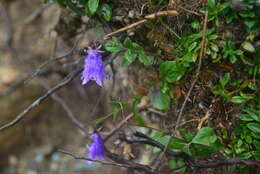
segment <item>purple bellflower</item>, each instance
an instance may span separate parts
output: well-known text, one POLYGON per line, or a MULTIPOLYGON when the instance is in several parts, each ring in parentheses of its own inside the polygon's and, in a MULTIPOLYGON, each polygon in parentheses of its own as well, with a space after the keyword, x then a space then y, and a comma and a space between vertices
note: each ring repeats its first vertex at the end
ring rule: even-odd
POLYGON ((81 76, 82 84, 83 85, 87 84, 89 81, 90 80, 94 80, 98 85, 102 87, 103 85, 103 78, 108 79, 108 77, 105 72, 105 67, 102 59, 102 55, 101 55, 99 50, 88 48, 88 52, 87 50, 88 55, 86 57, 84 61, 84 69, 81 76))
MULTIPOLYGON (((104 155, 105 151, 104 142, 101 136, 97 133, 93 133, 92 135, 93 143, 89 146, 87 146, 88 156, 88 158, 93 159, 105 160, 104 155)), ((87 161, 88 164, 90 164, 93 162, 91 161, 87 161)))

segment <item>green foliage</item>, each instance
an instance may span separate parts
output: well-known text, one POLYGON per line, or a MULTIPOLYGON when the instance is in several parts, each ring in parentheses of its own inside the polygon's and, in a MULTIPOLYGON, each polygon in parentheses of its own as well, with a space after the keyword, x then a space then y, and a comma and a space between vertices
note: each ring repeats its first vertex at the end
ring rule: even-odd
POLYGON ((217 136, 215 134, 213 129, 209 127, 203 127, 203 129, 202 127, 194 138, 193 137, 192 143, 204 145, 209 146, 211 144, 215 143, 217 139, 217 136))
POLYGON ((260 111, 249 107, 246 107, 242 108, 243 113, 239 114, 240 123, 236 127, 230 138, 232 141, 225 150, 228 153, 234 156, 235 157, 242 157, 247 159, 252 158, 254 158, 258 160, 260 159, 260 140, 259 142, 260 134, 260 111))
POLYGON ((243 92, 243 89, 248 89, 255 90, 253 84, 248 81, 235 80, 231 80, 230 73, 227 73, 219 80, 220 84, 216 85, 211 88, 212 92, 216 95, 220 95, 222 97, 226 100, 236 104, 241 104, 246 102, 252 99, 254 99, 255 95, 253 94, 243 92), (230 91, 229 92, 228 88, 235 88, 234 90, 230 91), (233 95, 236 94, 238 95, 233 95))
POLYGON ((216 0, 208 0, 208 2, 206 6, 200 10, 203 13, 205 13, 205 11, 208 11, 208 21, 214 21, 217 26, 219 25, 219 18, 221 14, 222 13, 223 13, 225 9, 226 9, 231 5, 227 2, 223 3, 217 3, 216 0))
POLYGON ((112 16, 112 9, 108 3, 101 3, 100 0, 81 0, 73 2, 70 0, 49 0, 50 3, 54 2, 58 4, 61 8, 67 8, 74 12, 76 14, 80 16, 84 16, 85 15, 91 17, 97 14, 104 17, 105 20, 110 21, 112 16))
POLYGON ((160 75, 163 79, 169 83, 172 83, 180 80, 185 73, 186 71, 186 67, 183 66, 180 62, 181 61, 166 61, 160 65, 160 75))
POLYGON ((122 64, 124 66, 128 66, 133 63, 137 58, 138 60, 138 61, 146 66, 152 65, 154 60, 154 57, 152 56, 146 55, 144 48, 142 47, 138 44, 134 42, 132 42, 130 38, 126 38, 123 43, 123 44, 118 41, 115 37, 113 37, 111 42, 108 42, 106 45, 106 50, 110 51, 111 52, 120 52, 120 51, 124 52, 124 54, 122 64))
POLYGON ((244 53, 241 50, 237 49, 235 49, 235 47, 233 43, 230 39, 227 39, 223 41, 221 45, 222 46, 223 54, 223 58, 225 59, 229 59, 232 64, 236 63, 237 59, 237 56, 240 56, 244 53))

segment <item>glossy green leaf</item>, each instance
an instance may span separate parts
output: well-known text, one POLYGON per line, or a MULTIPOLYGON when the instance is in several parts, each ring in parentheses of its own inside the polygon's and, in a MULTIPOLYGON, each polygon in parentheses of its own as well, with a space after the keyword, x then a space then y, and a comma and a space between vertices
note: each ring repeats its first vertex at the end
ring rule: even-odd
POLYGON ((213 129, 209 127, 205 127, 201 128, 194 138, 193 137, 192 143, 204 145, 207 145, 208 146, 213 143, 217 140, 217 136, 215 134, 213 129))
POLYGON ((91 14, 92 15, 97 11, 99 4, 99 0, 89 0, 88 3, 88 7, 91 14))
POLYGON ((250 52, 254 52, 255 50, 255 48, 250 42, 246 41, 242 43, 242 47, 247 51, 250 52))
POLYGON ((247 99, 241 96, 234 96, 231 98, 231 102, 236 104, 240 104, 245 102, 249 99, 247 99))

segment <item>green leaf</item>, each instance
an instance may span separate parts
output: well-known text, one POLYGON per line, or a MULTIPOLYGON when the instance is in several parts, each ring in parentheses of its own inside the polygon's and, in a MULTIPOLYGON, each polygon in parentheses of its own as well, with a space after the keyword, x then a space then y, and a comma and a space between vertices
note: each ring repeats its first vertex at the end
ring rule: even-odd
MULTIPOLYGON (((156 140, 159 142, 164 145, 168 144, 169 140, 170 140, 170 136, 166 135, 164 136, 163 136, 156 140)), ((162 150, 156 147, 153 149, 154 154, 155 153, 156 153, 161 151, 162 150)))
POLYGON ((145 65, 146 66, 152 65, 154 57, 153 56, 149 56, 145 55, 144 51, 141 51, 138 55, 138 57, 139 61, 145 65))
POLYGON ((208 36, 208 40, 211 41, 212 40, 216 40, 218 37, 218 35, 214 34, 212 34, 208 36))
POLYGON ((204 145, 207 145, 208 146, 213 143, 217 140, 217 136, 215 134, 213 129, 209 127, 203 127, 203 129, 202 127, 194 138, 193 137, 192 143, 204 145))
POLYGON ((188 143, 184 140, 179 138, 172 138, 172 140, 170 144, 169 143, 169 148, 172 150, 183 150, 183 149, 187 144, 188 143))
POLYGON ((241 120, 246 121, 252 121, 255 119, 251 119, 253 118, 248 114, 240 114, 239 117, 241 120))
POLYGON ((223 78, 220 79, 221 86, 224 88, 229 81, 230 79, 230 73, 226 73, 223 78))
POLYGON ((254 20, 248 21, 250 20, 246 20, 245 23, 245 24, 250 30, 256 23, 256 21, 254 20))
POLYGON ((188 51, 189 52, 190 52, 199 44, 196 42, 194 42, 189 46, 188 51))
POLYGON ((248 128, 254 132, 255 133, 259 134, 260 132, 260 124, 258 123, 249 123, 247 124, 246 124, 248 128))
POLYGON ((234 96, 231 98, 231 102, 236 104, 240 104, 245 102, 249 99, 247 99, 241 96, 234 96))
POLYGON ((199 29, 200 27, 200 23, 197 21, 195 21, 191 23, 191 27, 194 29, 199 29))
POLYGON ((102 5, 100 9, 102 15, 106 21, 110 21, 112 17, 112 8, 106 3, 102 4, 102 5))
POLYGON ((247 51, 250 52, 254 52, 255 50, 254 46, 250 43, 250 42, 246 41, 242 43, 242 47, 247 51))
POLYGON ((132 49, 133 48, 133 44, 130 38, 128 36, 124 41, 123 45, 124 45, 125 48, 132 49))
POLYGON ((208 0, 208 6, 211 7, 215 8, 216 4, 215 0, 208 0))
POLYGON ((186 68, 182 66, 180 62, 178 61, 166 61, 160 65, 160 76, 166 80, 167 82, 172 83, 177 81, 181 79, 184 74, 186 70, 186 68))
POLYGON ((213 51, 218 52, 219 50, 218 46, 216 44, 212 43, 210 46, 210 47, 213 51))
MULTIPOLYGON (((248 114, 245 115, 247 115, 253 120, 260 122, 260 112, 249 108, 243 108, 242 110, 248 114)), ((250 121, 252 120, 248 120, 246 121, 250 121)), ((250 119, 247 117, 246 117, 246 118, 250 119)))
POLYGON ((136 97, 134 102, 133 103, 131 107, 132 111, 134 114, 135 118, 138 123, 138 126, 145 126, 145 124, 144 120, 143 120, 141 115, 138 110, 137 106, 141 101, 141 97, 136 97))
POLYGON ((88 7, 91 14, 92 15, 97 11, 99 3, 99 0, 89 0, 88 3, 88 7))
POLYGON ((151 101, 153 106, 157 109, 163 110, 168 109, 169 109, 170 105, 170 97, 166 94, 165 94, 160 91, 155 91, 151 93, 150 98, 151 101))
POLYGON ((243 11, 238 14, 244 18, 251 18, 255 17, 255 13, 252 11, 243 11))
POLYGON ((124 66, 129 66, 134 60, 135 62, 136 57, 137 59, 137 54, 132 52, 132 50, 128 49, 124 54, 123 59, 124 57, 122 64, 124 66))
POLYGON ((111 42, 106 43, 105 47, 107 51, 113 52, 117 52, 122 51, 123 47, 121 43, 118 41, 116 37, 113 37, 111 42))

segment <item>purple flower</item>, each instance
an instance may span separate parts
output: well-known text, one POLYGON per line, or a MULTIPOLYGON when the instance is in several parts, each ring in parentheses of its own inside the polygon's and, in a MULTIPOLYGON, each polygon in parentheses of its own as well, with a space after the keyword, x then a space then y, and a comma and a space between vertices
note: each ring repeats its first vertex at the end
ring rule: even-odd
POLYGON ((81 76, 82 84, 83 85, 87 84, 90 81, 88 80, 92 80, 96 81, 97 84, 102 87, 103 85, 103 78, 109 79, 105 72, 105 68, 104 64, 102 60, 102 57, 99 51, 91 48, 88 49, 88 54, 85 59, 84 62, 84 69, 81 76))
MULTIPOLYGON (((94 133, 92 136, 93 142, 90 146, 87 146, 88 156, 88 158, 93 159, 105 160, 104 155, 105 151, 104 142, 102 138, 98 133, 94 133)), ((93 162, 91 161, 87 161, 87 163, 91 164, 93 162)))

